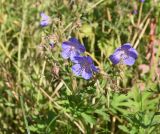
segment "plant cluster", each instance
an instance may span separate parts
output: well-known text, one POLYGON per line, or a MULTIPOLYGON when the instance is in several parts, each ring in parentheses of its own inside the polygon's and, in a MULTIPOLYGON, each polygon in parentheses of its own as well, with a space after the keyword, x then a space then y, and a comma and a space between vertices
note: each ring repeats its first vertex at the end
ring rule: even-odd
POLYGON ((0 99, 0 134, 19 134, 23 133, 32 134, 101 134, 160 134, 160 24, 160 4, 159 0, 45 0, 34 0, 30 1, 26 0, 1 0, 0 3, 0 99))

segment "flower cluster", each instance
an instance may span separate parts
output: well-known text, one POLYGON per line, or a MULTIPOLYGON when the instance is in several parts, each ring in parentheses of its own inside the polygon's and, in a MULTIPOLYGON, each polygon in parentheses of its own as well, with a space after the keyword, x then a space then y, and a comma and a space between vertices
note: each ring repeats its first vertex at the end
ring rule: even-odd
MULTIPOLYGON (((87 80, 91 78, 92 77, 94 72, 98 72, 99 70, 100 69, 96 68, 91 57, 89 56, 84 56, 82 55, 86 50, 84 46, 75 38, 71 38, 67 41, 64 41, 62 44, 62 50, 61 54, 64 59, 70 59, 74 64, 72 67, 72 72, 77 76, 81 76, 85 79, 87 80)), ((138 55, 137 51, 133 48, 132 47, 130 43, 125 43, 120 47, 115 50, 113 54, 109 56, 109 58, 113 64, 117 64, 120 63, 131 66, 134 64, 136 59, 137 59, 138 55)), ((42 17, 40 24, 43 27, 48 26, 50 23, 51 25, 51 18, 44 13, 41 13, 41 19, 42 17)), ((49 39, 49 43, 51 47, 54 47, 55 39, 55 35, 54 37, 53 35, 48 37, 49 39)), ((144 2, 146 0, 141 0, 141 2, 144 2)))
POLYGON ((72 67, 72 69, 73 73, 77 76, 81 76, 85 79, 87 80, 91 78, 93 76, 93 72, 98 72, 98 70, 95 66, 92 59, 90 58, 92 57, 86 56, 81 56, 85 51, 85 47, 75 38, 70 38, 69 40, 62 43, 62 53, 61 53, 63 58, 65 59, 69 59, 74 63, 75 63, 72 67))

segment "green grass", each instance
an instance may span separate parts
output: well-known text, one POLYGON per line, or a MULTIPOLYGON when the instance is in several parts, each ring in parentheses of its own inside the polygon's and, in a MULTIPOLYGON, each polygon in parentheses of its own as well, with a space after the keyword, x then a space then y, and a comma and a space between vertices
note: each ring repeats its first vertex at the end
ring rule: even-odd
POLYGON ((123 0, 119 1, 115 0, 49 0, 44 1, 40 0, 1 0, 0 3, 0 134, 19 134, 23 133, 32 134, 77 134, 81 133, 94 134, 126 134, 160 134, 160 74, 158 74, 160 54, 159 39, 160 41, 160 1, 155 2, 147 0, 143 5, 135 0, 131 1, 123 0), (96 65, 102 69, 101 73, 97 74, 90 80, 85 80, 80 77, 76 77, 71 70, 72 63, 68 60, 64 60, 61 56, 61 43, 70 37, 77 37, 81 43, 85 45, 87 52, 84 54, 92 56, 96 65), (139 54, 135 64, 131 67, 120 65, 113 66, 108 58, 118 46, 127 42, 131 42, 134 48, 136 48, 139 54), (43 11, 53 18, 53 24, 44 28, 40 27, 40 12, 43 11), (57 37, 55 46, 52 50, 47 42, 43 37, 53 34, 57 37), (152 58, 147 59, 147 51, 152 52, 149 48, 150 41, 155 41, 154 44, 157 51, 152 58), (154 40, 151 40, 150 32, 152 23, 156 25, 156 31, 154 35, 154 40), (139 68, 142 63, 149 67, 149 71, 143 74, 139 68), (134 8, 136 4, 139 12, 136 16, 130 13, 135 9, 134 8), (157 20, 155 24, 153 20, 157 20))

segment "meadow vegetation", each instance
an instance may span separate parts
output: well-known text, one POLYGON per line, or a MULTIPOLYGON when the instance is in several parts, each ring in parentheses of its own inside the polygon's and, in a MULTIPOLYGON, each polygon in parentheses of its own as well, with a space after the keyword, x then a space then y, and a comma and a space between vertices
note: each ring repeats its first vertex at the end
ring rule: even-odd
POLYGON ((160 134, 160 0, 60 0, 0 0, 0 134, 21 134, 25 133, 30 134, 92 134, 160 134), (94 63, 85 62, 86 67, 91 66, 91 72, 88 76, 81 74, 78 77, 73 70, 73 65, 78 63, 73 63, 73 56, 69 59, 62 55, 62 44, 70 39, 71 37, 77 39, 85 48, 83 55, 91 57, 94 63), (130 43, 132 48, 136 49, 138 56, 132 66, 125 65, 121 62, 115 65, 109 58, 117 48, 126 43, 130 43), (49 17, 49 23, 43 22, 41 12, 49 17))

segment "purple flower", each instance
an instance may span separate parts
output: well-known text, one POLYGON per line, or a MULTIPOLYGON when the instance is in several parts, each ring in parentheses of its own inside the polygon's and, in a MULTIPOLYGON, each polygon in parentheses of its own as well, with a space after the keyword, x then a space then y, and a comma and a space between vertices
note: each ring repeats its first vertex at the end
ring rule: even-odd
POLYGON ((73 58, 75 59, 74 61, 76 64, 72 66, 72 70, 75 75, 77 76, 81 76, 85 79, 87 80, 91 78, 93 74, 93 72, 97 72, 100 70, 98 69, 94 66, 93 60, 90 58, 92 57, 86 56, 81 57, 83 56, 77 56, 73 58))
POLYGON ((41 20, 40 24, 43 28, 44 27, 48 25, 51 24, 51 18, 44 13, 43 12, 39 15, 41 15, 41 20))
POLYGON ((70 38, 69 41, 66 41, 62 43, 62 53, 61 53, 63 58, 66 59, 70 58, 73 62, 75 56, 79 56, 81 54, 85 52, 85 47, 81 44, 80 43, 76 38, 70 38))
POLYGON ((127 44, 122 45, 120 48, 116 49, 112 55, 111 54, 109 58, 113 64, 119 64, 117 63, 122 62, 124 64, 131 66, 133 65, 138 56, 138 55, 137 51, 133 48, 132 48, 130 43, 125 43, 127 44))
POLYGON ((142 1, 142 3, 146 1, 144 0, 140 0, 141 3, 142 1))

